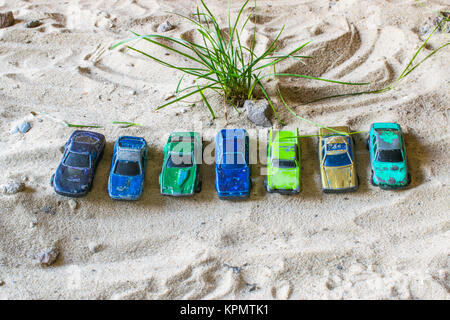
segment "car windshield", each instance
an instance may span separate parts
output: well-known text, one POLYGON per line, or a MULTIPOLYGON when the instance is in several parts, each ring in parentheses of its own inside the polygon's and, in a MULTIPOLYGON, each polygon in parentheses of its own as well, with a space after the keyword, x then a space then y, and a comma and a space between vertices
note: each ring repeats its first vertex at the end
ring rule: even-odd
POLYGON ((377 155, 376 160, 376 161, 385 162, 402 162, 403 160, 403 158, 402 153, 400 149, 394 149, 392 150, 380 150, 377 155))
POLYGON ((176 155, 178 154, 171 154, 167 162, 167 167, 170 168, 184 168, 191 167, 193 166, 193 162, 192 155, 190 154, 182 154, 176 155))
POLYGON ((346 152, 340 154, 326 155, 324 163, 325 166, 330 167, 336 167, 349 165, 352 163, 347 153, 346 152))
POLYGON ((195 141, 195 137, 193 136, 174 136, 169 140, 172 142, 193 142, 195 141))
POLYGON ((63 164, 69 167, 84 168, 85 168, 89 167, 90 163, 90 159, 89 154, 85 154, 79 153, 69 152, 63 164))
POLYGON ((244 157, 242 153, 225 153, 224 158, 223 156, 224 163, 221 164, 221 167, 225 169, 232 169, 243 168, 246 164, 244 157))
POLYGON ((273 166, 279 168, 287 169, 292 168, 296 168, 296 164, 295 161, 291 160, 286 160, 274 159, 273 162, 273 166))
POLYGON ((139 163, 135 161, 119 160, 116 165, 114 173, 118 175, 127 176, 136 176, 140 174, 140 168, 139 163))

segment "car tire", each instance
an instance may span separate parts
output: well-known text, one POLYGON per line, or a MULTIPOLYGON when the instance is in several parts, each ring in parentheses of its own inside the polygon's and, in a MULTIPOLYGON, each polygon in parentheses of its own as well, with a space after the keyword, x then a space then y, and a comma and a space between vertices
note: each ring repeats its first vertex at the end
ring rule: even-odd
POLYGON ((367 150, 371 149, 369 147, 369 137, 367 137, 365 145, 366 145, 367 150))
POLYGON ((372 169, 371 173, 370 182, 372 185, 373 186, 379 186, 375 184, 374 179, 374 174, 372 169))
POLYGON ((202 189, 202 180, 200 180, 197 185, 195 192, 198 193, 200 193, 202 189))
POLYGON ((54 185, 54 180, 55 174, 52 174, 50 180, 50 186, 53 187, 54 185))
POLYGON ((407 180, 407 185, 410 185, 412 181, 412 179, 410 173, 408 173, 407 180))

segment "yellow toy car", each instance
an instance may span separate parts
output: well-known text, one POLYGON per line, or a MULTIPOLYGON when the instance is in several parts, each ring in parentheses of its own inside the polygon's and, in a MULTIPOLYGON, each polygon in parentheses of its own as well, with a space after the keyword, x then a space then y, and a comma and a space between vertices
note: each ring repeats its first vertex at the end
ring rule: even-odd
POLYGON ((322 189, 324 193, 337 192, 357 191, 359 181, 356 170, 355 160, 354 145, 353 140, 350 136, 350 130, 348 126, 337 126, 339 127, 321 128, 319 131, 319 157, 322 189), (336 130, 333 131, 328 129, 336 130), (340 133, 334 132, 339 131, 340 133))

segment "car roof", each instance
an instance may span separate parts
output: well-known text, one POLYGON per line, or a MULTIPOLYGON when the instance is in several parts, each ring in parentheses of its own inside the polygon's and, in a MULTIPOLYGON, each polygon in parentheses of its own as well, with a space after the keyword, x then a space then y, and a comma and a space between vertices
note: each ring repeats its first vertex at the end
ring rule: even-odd
POLYGON ((399 130, 391 128, 384 128, 382 129, 374 129, 375 136, 377 137, 378 147, 378 149, 383 150, 388 150, 401 149, 402 145, 401 133, 399 130))
POLYGON ((296 131, 278 130, 272 130, 271 134, 272 154, 273 158, 293 160, 296 158, 296 146, 298 142, 297 133, 296 131))
POLYGON ((100 134, 88 131, 81 130, 77 130, 72 133, 70 140, 70 151, 72 152, 85 153, 89 153, 100 140, 100 134))
POLYGON ((336 135, 335 136, 331 136, 324 138, 325 144, 325 153, 328 155, 339 154, 346 153, 349 149, 349 136, 336 135), (336 147, 332 147, 333 144, 336 147))
POLYGON ((249 136, 245 129, 222 129, 218 134, 216 140, 216 157, 221 157, 221 159, 217 159, 222 163, 227 163, 226 160, 230 158, 225 155, 232 153, 237 154, 241 153, 245 160, 246 147, 245 138, 249 136))
POLYGON ((117 151, 117 158, 118 160, 129 161, 140 161, 141 157, 141 154, 140 149, 139 149, 119 148, 117 151))

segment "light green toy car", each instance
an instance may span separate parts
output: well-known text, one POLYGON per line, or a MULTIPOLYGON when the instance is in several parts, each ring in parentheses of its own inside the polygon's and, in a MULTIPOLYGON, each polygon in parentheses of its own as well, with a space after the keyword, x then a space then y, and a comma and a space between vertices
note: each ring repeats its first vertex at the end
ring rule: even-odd
POLYGON ((301 170, 300 163, 300 147, 298 139, 298 131, 280 131, 271 129, 269 132, 269 139, 267 153, 268 160, 267 171, 267 176, 265 181, 265 185, 268 192, 277 192, 283 194, 298 194, 300 191, 300 174, 301 170))

